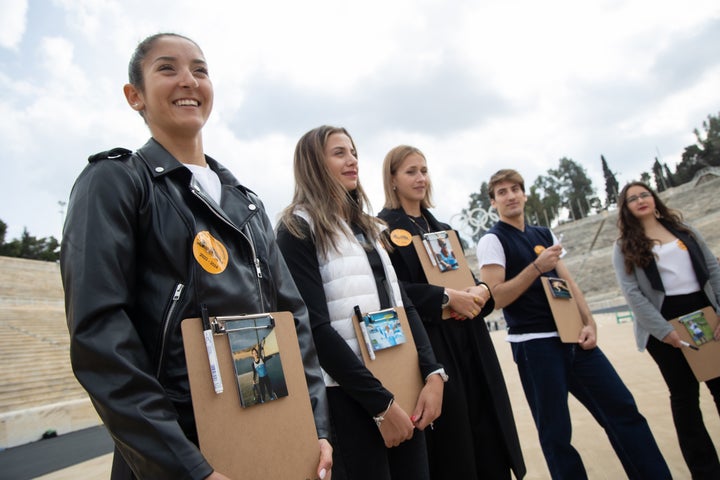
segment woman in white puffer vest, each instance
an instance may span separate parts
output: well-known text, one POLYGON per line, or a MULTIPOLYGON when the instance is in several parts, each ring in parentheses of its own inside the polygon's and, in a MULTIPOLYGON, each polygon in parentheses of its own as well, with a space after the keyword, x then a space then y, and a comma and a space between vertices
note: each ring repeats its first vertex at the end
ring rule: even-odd
POLYGON ((297 143, 294 159, 295 189, 292 203, 284 211, 277 230, 277 241, 309 311, 313 335, 321 366, 324 371, 330 409, 333 447, 333 479, 430 480, 423 430, 441 413, 443 383, 448 378, 436 359, 416 311, 401 289, 382 240, 381 223, 363 209, 369 203, 358 179, 358 162, 355 146, 348 132, 342 128, 322 126, 305 134, 297 143), (418 368, 426 382, 414 410, 408 413, 393 401, 393 394, 364 366, 352 322, 355 304, 367 312, 397 306, 405 307, 418 354, 418 368))

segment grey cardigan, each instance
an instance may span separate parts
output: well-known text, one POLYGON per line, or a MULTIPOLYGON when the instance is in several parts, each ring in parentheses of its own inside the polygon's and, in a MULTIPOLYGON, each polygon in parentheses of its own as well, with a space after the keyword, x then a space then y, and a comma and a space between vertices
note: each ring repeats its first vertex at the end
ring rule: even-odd
MULTIPOLYGON (((614 244, 613 259, 613 265, 620 288, 635 318, 634 325, 634 330, 637 346, 640 351, 644 350, 650 335, 660 340, 672 332, 673 328, 667 321, 660 312, 665 296, 665 291, 653 288, 645 270, 641 268, 636 268, 629 274, 625 271, 624 256, 620 247, 621 239, 614 244)), ((720 316, 720 266, 717 259, 709 249, 699 232, 695 228, 689 227, 702 253, 703 258, 699 260, 706 265, 709 275, 708 280, 701 286, 716 311, 720 316)))

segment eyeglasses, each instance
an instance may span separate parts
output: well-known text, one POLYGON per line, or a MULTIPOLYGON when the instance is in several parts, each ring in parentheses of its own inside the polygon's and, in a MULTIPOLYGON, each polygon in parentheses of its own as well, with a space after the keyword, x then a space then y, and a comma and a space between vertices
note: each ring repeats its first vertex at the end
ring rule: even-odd
POLYGON ((653 196, 650 192, 643 192, 638 195, 633 195, 631 196, 626 198, 626 203, 629 204, 636 202, 639 199, 646 199, 653 196))

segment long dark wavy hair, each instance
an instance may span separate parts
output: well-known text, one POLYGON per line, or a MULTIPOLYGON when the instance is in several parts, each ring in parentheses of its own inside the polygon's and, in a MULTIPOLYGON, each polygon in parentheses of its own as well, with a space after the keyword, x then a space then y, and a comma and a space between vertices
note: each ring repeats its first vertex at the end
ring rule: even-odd
POLYGON ((624 186, 618 197, 618 215, 617 224, 620 234, 620 247, 623 254, 626 272, 631 274, 635 267, 646 268, 654 259, 652 248, 657 240, 647 237, 642 224, 629 210, 627 202, 627 191, 632 187, 637 186, 645 189, 653 196, 658 220, 665 226, 681 232, 692 233, 683 222, 683 218, 680 211, 667 207, 654 190, 649 187, 645 182, 633 181, 624 186))

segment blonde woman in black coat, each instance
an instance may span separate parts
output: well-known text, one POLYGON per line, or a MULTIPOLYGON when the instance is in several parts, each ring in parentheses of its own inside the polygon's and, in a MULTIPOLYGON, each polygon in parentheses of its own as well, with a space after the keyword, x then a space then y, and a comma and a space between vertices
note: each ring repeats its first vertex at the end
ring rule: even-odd
POLYGON ((434 423, 434 429, 426 431, 432 478, 474 480, 482 478, 509 479, 512 471, 519 480, 526 472, 510 403, 501 369, 483 317, 492 311, 494 302, 487 286, 479 281, 463 290, 455 290, 429 284, 413 245, 399 240, 392 233, 401 231, 416 235, 450 229, 449 225, 439 222, 427 209, 432 207, 430 178, 425 157, 416 147, 397 146, 386 155, 383 167, 385 206, 378 216, 388 223, 391 241, 395 238, 391 260, 401 282, 420 315, 437 358, 444 365, 449 376, 443 400, 443 413, 434 423), (442 310, 446 305, 452 309, 454 318, 442 320, 442 310))

